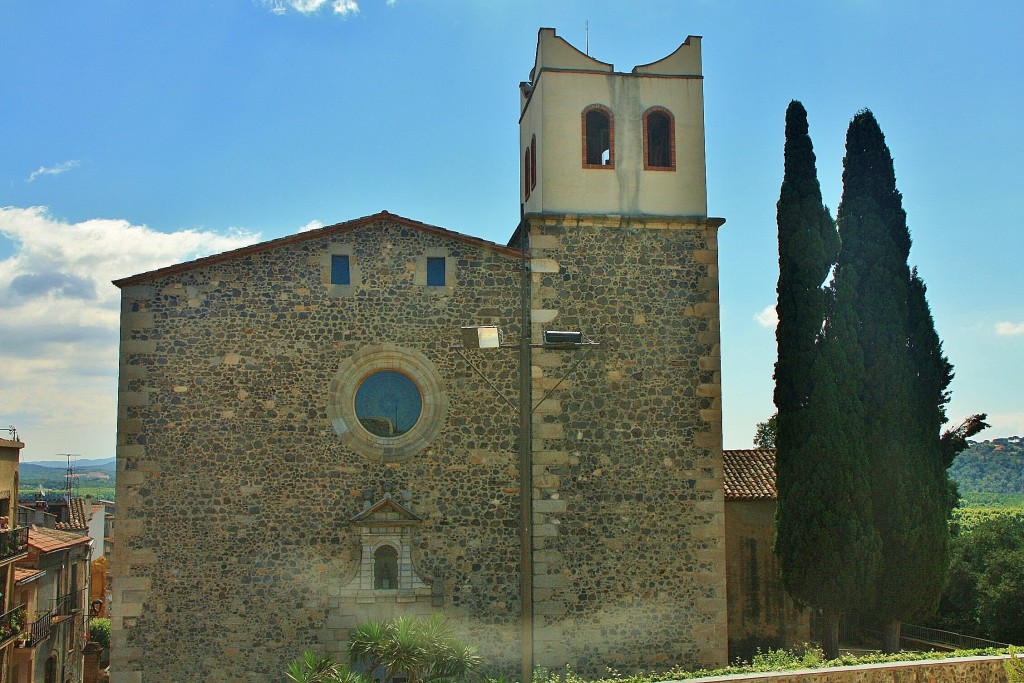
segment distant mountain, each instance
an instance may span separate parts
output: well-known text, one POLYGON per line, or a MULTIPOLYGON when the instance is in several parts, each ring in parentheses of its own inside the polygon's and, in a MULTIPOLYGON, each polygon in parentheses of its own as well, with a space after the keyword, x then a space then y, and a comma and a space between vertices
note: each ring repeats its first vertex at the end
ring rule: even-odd
POLYGON ((970 443, 970 447, 958 455, 949 470, 950 477, 957 481, 959 489, 962 493, 974 492, 1024 495, 1024 438, 1016 436, 970 443))
MULTIPOLYGON (((83 458, 71 461, 76 471, 88 468, 101 467, 107 465, 113 464, 117 461, 114 457, 91 459, 83 458)), ((47 460, 43 461, 22 461, 20 465, 30 465, 61 469, 66 471, 67 465, 67 460, 47 460)))
MULTIPOLYGON (((63 490, 66 485, 67 467, 65 462, 58 467, 38 462, 20 462, 19 467, 19 489, 36 489, 41 486, 48 490, 63 490)), ((81 461, 74 464, 74 475, 77 487, 82 486, 106 486, 113 487, 116 474, 116 465, 113 459, 81 461), (105 463, 103 464, 86 464, 88 463, 105 463)))

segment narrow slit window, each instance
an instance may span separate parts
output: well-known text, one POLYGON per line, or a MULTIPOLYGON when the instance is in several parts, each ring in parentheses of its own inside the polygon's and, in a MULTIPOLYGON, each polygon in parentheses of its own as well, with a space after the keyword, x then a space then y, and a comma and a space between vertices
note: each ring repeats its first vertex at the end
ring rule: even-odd
POLYGON ((644 118, 645 154, 645 168, 650 169, 665 169, 670 170, 675 168, 674 123, 672 115, 666 110, 659 108, 648 111, 644 118))
POLYGON ((331 259, 331 284, 338 285, 351 285, 350 264, 349 255, 340 255, 334 254, 331 259))
POLYGON ((532 161, 531 150, 528 148, 525 153, 524 168, 525 177, 524 180, 524 194, 526 199, 529 199, 533 185, 531 172, 532 168, 531 161, 532 161))
POLYGON ((446 259, 443 257, 427 257, 427 286, 446 286, 446 272, 445 263, 446 259))
POLYGON ((530 155, 530 190, 535 189, 537 182, 537 145, 536 136, 534 135, 531 140, 530 155))
POLYGON ((398 555, 396 549, 389 545, 383 545, 375 551, 373 564, 374 590, 389 590, 398 588, 398 555))
POLYGON ((585 111, 583 119, 584 131, 584 165, 590 167, 614 167, 613 137, 612 118, 610 112, 602 107, 595 107, 585 111))

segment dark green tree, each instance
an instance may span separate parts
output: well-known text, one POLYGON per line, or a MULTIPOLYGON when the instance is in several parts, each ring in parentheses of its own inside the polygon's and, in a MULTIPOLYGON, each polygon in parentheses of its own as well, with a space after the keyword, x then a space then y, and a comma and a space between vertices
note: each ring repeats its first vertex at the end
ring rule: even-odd
POLYGON ((757 423, 753 443, 754 447, 760 449, 774 449, 776 446, 777 424, 777 413, 774 414, 764 422, 757 423))
POLYGON ((1010 513, 982 521, 973 527, 963 531, 952 539, 949 577, 943 593, 939 613, 929 622, 936 627, 992 639, 1001 642, 1024 643, 1024 521, 1010 513))
POLYGON ((778 357, 775 372, 777 478, 778 494, 776 552, 779 556, 784 585, 796 601, 822 609, 825 620, 825 653, 831 658, 837 657, 839 616, 861 602, 875 569, 878 545, 872 522, 870 499, 862 494, 867 488, 867 462, 855 432, 863 411, 858 394, 846 385, 847 377, 860 375, 863 363, 856 341, 856 316, 847 299, 833 300, 834 319, 824 327, 829 298, 822 287, 835 261, 839 245, 835 225, 822 201, 804 107, 794 100, 787 109, 784 177, 777 207, 780 252, 777 312, 780 320, 777 329, 778 357))
POLYGON ((898 651, 901 621, 929 617, 937 607, 948 563, 947 484, 940 438, 952 369, 942 351, 925 297, 924 284, 907 264, 911 242, 889 148, 873 115, 866 110, 856 114, 849 127, 843 177, 843 195, 837 217, 842 243, 835 274, 837 297, 849 297, 858 321, 857 335, 864 359, 863 374, 854 378, 865 413, 861 437, 870 461, 872 504, 875 526, 883 546, 872 604, 873 616, 886 625, 885 650, 898 651))

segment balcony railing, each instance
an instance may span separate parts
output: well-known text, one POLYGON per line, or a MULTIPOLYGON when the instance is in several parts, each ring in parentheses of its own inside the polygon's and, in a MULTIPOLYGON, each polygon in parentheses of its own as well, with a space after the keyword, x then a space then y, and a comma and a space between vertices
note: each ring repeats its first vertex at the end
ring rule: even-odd
POLYGON ((83 597, 86 589, 80 589, 57 598, 53 616, 58 616, 62 617, 72 615, 74 612, 83 610, 83 597))
POLYGON ((17 528, 0 531, 0 562, 7 560, 27 552, 28 544, 28 527, 17 528))
POLYGON ((1 615, 0 616, 0 643, 4 643, 20 634, 25 623, 26 617, 26 606, 22 604, 1 615))
POLYGON ((37 613, 37 619, 25 628, 22 633, 22 640, 19 642, 25 647, 34 647, 39 643, 45 640, 50 636, 52 628, 53 611, 49 611, 42 613, 37 613))

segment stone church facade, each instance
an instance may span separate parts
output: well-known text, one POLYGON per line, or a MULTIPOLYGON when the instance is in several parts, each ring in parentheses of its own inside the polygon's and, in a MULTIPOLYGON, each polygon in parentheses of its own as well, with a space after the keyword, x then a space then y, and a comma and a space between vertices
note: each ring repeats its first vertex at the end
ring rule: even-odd
POLYGON ((548 29, 540 30, 535 66, 521 88, 522 219, 505 246, 384 212, 123 279, 118 424, 118 508, 113 565, 113 681, 262 681, 279 679, 285 664, 306 649, 343 654, 348 629, 370 618, 442 612, 499 667, 571 665, 584 673, 678 665, 725 664, 727 639, 717 248, 718 219, 707 217, 700 38, 690 37, 669 57, 624 73, 581 53, 548 29), (468 348, 478 326, 501 328, 500 348, 468 348), (580 333, 554 345, 546 333, 569 330, 580 333), (530 438, 521 444, 521 413, 530 438))

